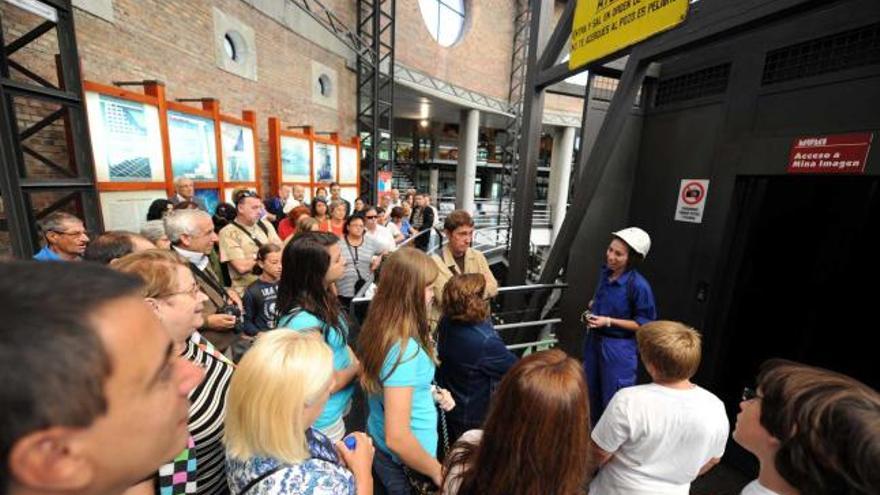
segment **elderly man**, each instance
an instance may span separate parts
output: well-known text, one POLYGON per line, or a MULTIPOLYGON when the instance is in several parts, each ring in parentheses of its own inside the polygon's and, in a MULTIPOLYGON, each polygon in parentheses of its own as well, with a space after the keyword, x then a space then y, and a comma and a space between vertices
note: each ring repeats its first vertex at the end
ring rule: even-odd
POLYGON ((252 271, 256 263, 256 254, 263 245, 271 243, 281 246, 282 242, 271 223, 260 219, 262 203, 259 197, 253 191, 245 190, 237 194, 235 200, 237 211, 237 217, 219 232, 220 261, 228 264, 233 289, 241 296, 247 287, 258 278, 252 271))
POLYGON ((195 188, 193 180, 185 176, 181 176, 174 179, 174 185, 176 194, 169 198, 173 205, 186 201, 194 202, 202 210, 207 211, 207 208, 204 199, 195 195, 195 188))
POLYGON ((200 210, 175 210, 165 218, 165 230, 172 244, 172 249, 188 261, 196 281, 209 300, 203 305, 204 326, 198 330, 223 353, 237 338, 235 331, 237 320, 235 315, 229 314, 223 310, 235 304, 239 309, 243 306, 239 295, 234 291, 223 286, 222 277, 211 264, 209 256, 218 239, 211 216, 200 210))
POLYGON ((446 284, 455 274, 473 273, 483 274, 486 280, 486 287, 484 297, 489 298, 494 297, 498 291, 498 284, 490 269, 484 254, 470 247, 473 239, 474 227, 474 220, 466 210, 455 210, 448 215, 444 222, 444 231, 448 242, 439 255, 433 255, 432 258, 438 266, 439 272, 434 284, 435 308, 441 307, 443 290, 446 284))
POLYGON ((32 258, 39 261, 77 261, 81 260, 87 246, 89 239, 83 223, 79 218, 64 212, 56 211, 48 215, 38 223, 46 245, 32 258))
POLYGON ((12 495, 47 494, 115 495, 153 474, 157 468, 180 452, 187 444, 188 395, 205 376, 197 366, 178 356, 170 338, 140 293, 140 281, 92 263, 77 264, 14 262, 0 264, 0 305, 5 311, 0 327, 0 405, 0 492, 12 495))

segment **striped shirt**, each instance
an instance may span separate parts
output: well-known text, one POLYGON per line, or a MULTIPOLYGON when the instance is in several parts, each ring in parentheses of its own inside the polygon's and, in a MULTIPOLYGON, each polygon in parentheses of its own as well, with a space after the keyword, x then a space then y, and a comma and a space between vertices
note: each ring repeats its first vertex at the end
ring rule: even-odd
POLYGON ((229 490, 226 482, 225 463, 225 451, 223 443, 224 423, 228 390, 234 367, 227 361, 218 359, 189 339, 186 343, 187 347, 184 356, 188 360, 199 365, 205 369, 205 379, 191 392, 188 428, 195 441, 197 463, 197 494, 202 495, 227 494, 229 490))

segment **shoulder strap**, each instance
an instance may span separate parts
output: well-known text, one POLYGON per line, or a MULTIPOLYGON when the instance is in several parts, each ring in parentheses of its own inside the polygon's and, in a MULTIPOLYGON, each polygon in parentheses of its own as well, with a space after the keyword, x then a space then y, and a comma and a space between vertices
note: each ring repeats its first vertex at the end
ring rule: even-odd
MULTIPOLYGON (((236 221, 232 221, 231 224, 238 228, 248 236, 257 246, 259 249, 263 246, 262 242, 253 234, 246 229, 236 221)), ((267 228, 258 221, 257 223, 266 234, 268 236, 267 228)))
POLYGON ((206 283, 222 297, 224 302, 228 302, 228 296, 225 288, 213 277, 199 269, 192 263, 188 261, 188 265, 193 275, 206 283))
MULTIPOLYGON (((359 280, 364 280, 360 273, 358 268, 359 256, 360 255, 356 256, 354 252, 352 251, 352 247, 346 235, 344 238, 350 255, 352 258, 353 263, 352 263, 357 275, 359 280)), ((365 242, 364 238, 361 245, 365 242)), ((356 246, 355 249, 356 249, 360 246, 356 246)))
POLYGON ((287 466, 283 464, 281 464, 263 473, 249 482, 237 495, 243 495, 267 478, 271 476, 287 466))

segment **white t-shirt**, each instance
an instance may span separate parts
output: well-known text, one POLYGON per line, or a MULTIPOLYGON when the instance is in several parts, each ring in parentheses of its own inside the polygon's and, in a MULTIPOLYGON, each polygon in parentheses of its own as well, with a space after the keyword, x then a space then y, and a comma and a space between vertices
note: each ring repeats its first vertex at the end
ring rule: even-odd
POLYGON ((613 397, 591 435, 594 442, 605 451, 613 454, 611 460, 602 468, 590 485, 589 495, 624 494, 631 495, 688 494, 691 482, 696 478, 701 468, 712 458, 720 458, 723 454, 729 431, 729 424, 723 403, 713 394, 698 386, 685 390, 674 389, 655 384, 648 384, 621 389, 613 397))
POLYGON ((398 235, 402 235, 402 234, 398 226, 394 223, 390 221, 384 226, 388 229, 392 236, 392 238, 396 238, 398 235))
POLYGON ((387 227, 381 225, 377 225, 374 231, 365 230, 365 236, 373 239, 378 248, 377 251, 382 252, 388 252, 393 250, 397 247, 393 235, 387 227))
POLYGON ((779 495, 778 493, 771 490, 765 487, 756 479, 750 483, 741 491, 741 495, 779 495))

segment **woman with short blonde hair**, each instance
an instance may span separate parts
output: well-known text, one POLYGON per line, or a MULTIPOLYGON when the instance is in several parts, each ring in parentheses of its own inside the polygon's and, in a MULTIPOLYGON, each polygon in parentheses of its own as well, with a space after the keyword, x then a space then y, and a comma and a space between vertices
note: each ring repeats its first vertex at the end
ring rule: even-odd
POLYGON ((231 383, 227 409, 225 442, 227 457, 228 482, 233 493, 264 494, 298 494, 303 493, 372 494, 372 445, 370 439, 361 433, 355 434, 356 447, 349 449, 340 441, 337 445, 341 460, 330 439, 312 427, 328 399, 333 382, 333 353, 318 335, 275 330, 260 335, 249 352, 245 354, 231 383), (323 491, 310 491, 318 485, 323 491))

